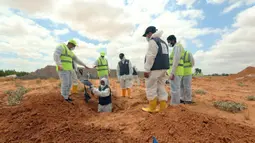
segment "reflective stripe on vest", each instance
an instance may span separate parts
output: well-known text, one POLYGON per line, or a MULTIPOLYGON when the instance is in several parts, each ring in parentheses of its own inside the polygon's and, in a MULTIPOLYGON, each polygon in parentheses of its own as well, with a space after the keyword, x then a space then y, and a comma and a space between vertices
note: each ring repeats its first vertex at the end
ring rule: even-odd
MULTIPOLYGON (((64 44, 60 44, 62 45, 58 45, 60 46, 64 49, 61 54, 60 57, 61 62, 63 70, 73 70, 72 61, 72 59, 74 55, 72 51, 68 49, 68 47, 64 44)), ((56 65, 56 69, 58 72, 58 68, 56 65)))
POLYGON ((189 52, 187 51, 185 51, 184 56, 184 76, 191 75, 192 75, 192 65, 191 60, 189 54, 189 52))
POLYGON ((108 75, 108 63, 106 59, 104 58, 100 58, 102 57, 98 58, 97 63, 98 63, 97 68, 97 72, 99 77, 105 76, 108 75))
MULTIPOLYGON (((184 59, 183 61, 184 54, 184 50, 183 46, 179 43, 177 43, 175 47, 175 48, 180 47, 181 49, 181 57, 175 72, 174 74, 176 75, 183 76, 184 74, 184 59)), ((170 69, 168 71, 169 75, 171 73, 172 69, 173 62, 174 56, 174 51, 173 49, 170 55, 170 59, 169 57, 170 61, 170 69)))

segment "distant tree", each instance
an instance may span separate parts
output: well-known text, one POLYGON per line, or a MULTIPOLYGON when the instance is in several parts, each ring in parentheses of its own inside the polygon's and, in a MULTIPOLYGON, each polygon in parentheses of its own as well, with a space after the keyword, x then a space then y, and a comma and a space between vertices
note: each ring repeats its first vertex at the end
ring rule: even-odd
POLYGON ((5 72, 2 70, 0 70, 0 77, 5 76, 5 72))
POLYGON ((202 69, 196 68, 195 69, 195 73, 196 75, 201 74, 202 74, 202 69))

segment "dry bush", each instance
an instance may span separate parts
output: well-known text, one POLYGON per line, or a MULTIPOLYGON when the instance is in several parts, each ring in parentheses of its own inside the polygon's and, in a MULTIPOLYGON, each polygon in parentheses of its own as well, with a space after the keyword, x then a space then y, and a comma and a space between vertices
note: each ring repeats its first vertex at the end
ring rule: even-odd
POLYGON ((23 99, 23 95, 30 91, 30 89, 28 89, 22 86, 19 87, 15 90, 11 90, 5 91, 5 94, 9 95, 8 96, 8 105, 12 106, 15 105, 19 104, 22 99, 23 99))
POLYGON ((255 101, 255 96, 248 96, 247 99, 249 101, 255 101))
POLYGON ((36 84, 41 84, 42 80, 41 82, 41 79, 37 79, 36 82, 36 84))
POLYGON ((206 93, 206 91, 202 89, 197 89, 197 91, 196 89, 194 93, 196 94, 205 95, 206 93))
POLYGON ((51 78, 48 79, 49 82, 54 82, 58 80, 56 79, 51 77, 51 78))
POLYGON ((247 106, 246 105, 242 103, 238 103, 233 101, 215 101, 213 104, 215 107, 221 110, 227 111, 229 112, 236 113, 243 110, 247 109, 247 106))

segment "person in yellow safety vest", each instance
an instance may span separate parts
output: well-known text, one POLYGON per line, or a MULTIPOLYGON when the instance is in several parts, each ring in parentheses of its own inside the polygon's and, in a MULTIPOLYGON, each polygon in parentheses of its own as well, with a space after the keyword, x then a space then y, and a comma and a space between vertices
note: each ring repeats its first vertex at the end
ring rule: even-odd
POLYGON ((96 60, 94 68, 96 68, 97 72, 97 74, 100 80, 103 78, 106 78, 108 82, 107 81, 108 86, 110 82, 109 79, 109 77, 110 71, 107 59, 105 57, 105 52, 101 52, 100 55, 100 57, 96 60))
POLYGON ((168 71, 169 76, 170 75, 169 79, 170 79, 171 94, 171 98, 170 105, 175 105, 180 104, 180 91, 181 81, 184 74, 183 59, 184 54, 184 50, 183 46, 179 43, 176 42, 177 40, 175 36, 174 35, 170 35, 167 39, 168 42, 170 47, 173 47, 173 49, 170 55, 170 68, 168 71))
POLYGON ((72 102, 72 99, 69 97, 71 85, 72 85, 72 75, 73 67, 72 62, 74 61, 79 64, 85 66, 83 67, 88 68, 83 62, 79 60, 76 56, 71 50, 72 50, 77 46, 77 42, 75 40, 71 39, 72 40, 69 40, 67 45, 63 43, 63 44, 58 45, 54 53, 54 60, 56 64, 56 69, 59 75, 59 77, 61 81, 61 94, 67 102, 72 102))
POLYGON ((184 56, 184 75, 181 82, 181 91, 180 102, 186 104, 190 104, 194 103, 192 101, 192 90, 191 86, 192 78, 192 68, 194 65, 195 64, 194 59, 192 53, 191 53, 187 51, 185 51, 184 56))

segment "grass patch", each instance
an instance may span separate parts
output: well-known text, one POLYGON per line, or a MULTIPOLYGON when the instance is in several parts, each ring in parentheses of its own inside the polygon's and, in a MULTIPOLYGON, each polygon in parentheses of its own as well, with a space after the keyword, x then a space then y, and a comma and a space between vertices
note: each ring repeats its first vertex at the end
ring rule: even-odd
POLYGON ((30 91, 30 90, 22 86, 19 87, 15 90, 11 90, 5 91, 5 95, 6 93, 8 96, 8 104, 9 106, 13 106, 19 104, 22 99, 23 99, 23 95, 30 91))
POLYGON ((255 96, 247 96, 247 100, 250 101, 255 101, 255 96))
POLYGON ((236 113, 241 111, 247 109, 247 106, 246 105, 242 103, 238 103, 233 101, 216 101, 212 103, 214 104, 213 105, 217 108, 221 110, 227 111, 229 112, 236 113))
POLYGON ((196 91, 195 89, 195 94, 205 95, 206 93, 206 91, 201 89, 197 89, 196 91))
POLYGON ((243 82, 239 82, 238 85, 239 86, 241 87, 246 86, 243 82))

